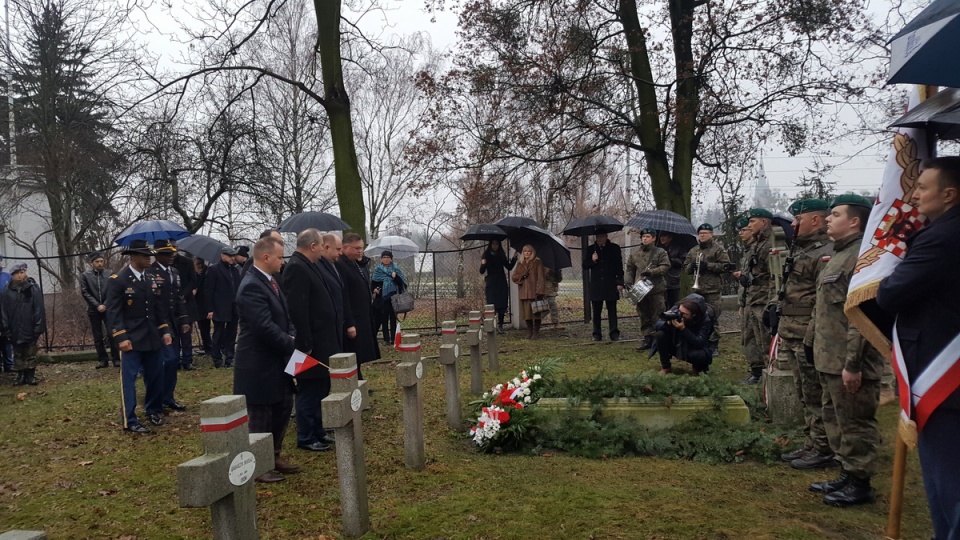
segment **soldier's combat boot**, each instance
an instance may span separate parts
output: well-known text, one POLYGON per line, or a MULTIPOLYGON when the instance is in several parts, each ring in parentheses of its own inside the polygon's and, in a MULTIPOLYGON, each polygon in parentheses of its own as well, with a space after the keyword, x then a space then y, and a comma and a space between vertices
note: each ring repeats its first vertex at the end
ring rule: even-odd
POLYGON ((533 324, 532 320, 525 320, 525 323, 527 331, 527 339, 532 339, 533 335, 533 324))
POLYGON ((842 471, 839 476, 835 479, 822 482, 810 483, 809 490, 813 492, 817 492, 827 494, 843 489, 849 482, 851 477, 846 471, 842 471))
POLYGON ((870 479, 860 479, 850 474, 848 483, 839 490, 827 494, 823 499, 825 504, 841 507, 872 503, 875 501, 875 492, 870 483, 870 479))
POLYGON ((740 384, 760 384, 763 367, 757 368, 751 368, 751 374, 745 379, 740 384))
POLYGON ((15 383, 14 381, 14 386, 21 386, 25 384, 25 371, 27 370, 17 370, 17 375, 15 383))
POLYGON ((833 453, 825 454, 813 449, 812 449, 803 456, 790 462, 791 467, 804 470, 809 469, 826 468, 835 467, 839 465, 833 453))
POLYGON ((542 323, 541 319, 534 319, 533 322, 533 330, 532 339, 539 339, 540 335, 541 321, 542 323))
POLYGON ((34 386, 38 385, 38 381, 35 376, 36 368, 31 368, 26 370, 25 371, 25 381, 24 379, 25 384, 34 386))
POLYGON ((790 452, 782 453, 780 456, 781 461, 789 463, 794 460, 802 457, 812 449, 809 447, 802 447, 790 452))
POLYGON ((653 344, 653 335, 645 335, 641 344, 637 349, 639 351, 649 350, 653 344))

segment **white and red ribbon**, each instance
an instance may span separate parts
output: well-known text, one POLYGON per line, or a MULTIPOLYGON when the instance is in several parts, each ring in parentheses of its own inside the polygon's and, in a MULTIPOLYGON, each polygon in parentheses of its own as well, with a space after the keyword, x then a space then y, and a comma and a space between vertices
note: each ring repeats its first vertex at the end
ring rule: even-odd
POLYGON ((909 420, 914 415, 918 431, 922 430, 926 422, 939 405, 943 403, 960 385, 960 334, 956 335, 953 339, 928 365, 912 384, 909 380, 895 323, 893 333, 893 366, 896 372, 900 397, 902 418, 909 420))
POLYGON ((246 408, 227 416, 221 417, 201 418, 201 431, 205 433, 214 432, 228 431, 248 422, 249 419, 246 408))

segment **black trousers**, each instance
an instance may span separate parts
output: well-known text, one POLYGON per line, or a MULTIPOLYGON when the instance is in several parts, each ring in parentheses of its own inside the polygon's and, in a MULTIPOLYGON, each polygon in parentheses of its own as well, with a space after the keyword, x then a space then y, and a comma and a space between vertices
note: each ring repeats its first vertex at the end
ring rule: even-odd
POLYGON ((680 289, 672 289, 668 288, 665 292, 666 309, 669 309, 673 306, 678 303, 680 299, 679 297, 680 289))
POLYGON ((211 348, 212 355, 215 365, 219 366, 225 357, 227 364, 232 364, 234 356, 235 344, 237 329, 237 320, 230 321, 214 321, 211 348))
POLYGON ((120 362, 119 350, 109 337, 109 329, 105 313, 96 312, 88 312, 88 316, 91 326, 93 339, 98 359, 100 362, 105 364, 108 360, 107 348, 111 349, 109 357, 115 366, 119 366, 120 362))
POLYGON ((212 321, 210 319, 202 318, 196 321, 197 327, 200 333, 201 345, 204 352, 209 355, 212 351, 211 338, 211 325, 212 321))
POLYGON ((671 359, 679 354, 685 357, 677 359, 688 361, 697 372, 707 372, 712 361, 712 356, 708 349, 704 348, 700 349, 692 349, 688 347, 683 347, 681 351, 677 344, 678 335, 675 328, 667 322, 663 327, 654 334, 660 359, 661 368, 666 369, 671 369, 671 359))
POLYGON ((602 338, 601 321, 602 308, 605 302, 607 311, 609 324, 609 335, 610 339, 618 339, 620 335, 618 327, 617 304, 617 300, 603 300, 599 301, 591 301, 592 310, 593 338, 602 338))
POLYGON ((291 412, 293 408, 293 397, 292 390, 287 388, 281 401, 277 403, 268 405, 248 405, 247 410, 249 418, 249 433, 271 433, 273 438, 275 456, 280 454, 284 438, 289 422, 291 412))
POLYGON ((298 391, 296 400, 297 444, 301 446, 312 444, 325 435, 322 421, 321 406, 322 400, 329 395, 331 386, 329 376, 312 379, 298 379, 298 391))
POLYGON ((396 331, 397 323, 397 316, 393 308, 392 303, 388 298, 382 302, 380 312, 380 325, 382 328, 384 342, 393 343, 396 331))

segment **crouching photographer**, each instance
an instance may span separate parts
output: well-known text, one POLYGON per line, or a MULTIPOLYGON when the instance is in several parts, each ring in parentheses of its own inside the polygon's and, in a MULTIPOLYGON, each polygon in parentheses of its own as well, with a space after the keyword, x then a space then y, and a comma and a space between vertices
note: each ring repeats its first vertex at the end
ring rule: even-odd
POLYGON ((693 368, 694 375, 707 372, 712 361, 712 354, 710 341, 716 322, 713 310, 699 294, 690 294, 663 314, 656 326, 655 338, 661 364, 660 374, 669 374, 671 369, 671 361, 672 357, 689 362, 693 368))

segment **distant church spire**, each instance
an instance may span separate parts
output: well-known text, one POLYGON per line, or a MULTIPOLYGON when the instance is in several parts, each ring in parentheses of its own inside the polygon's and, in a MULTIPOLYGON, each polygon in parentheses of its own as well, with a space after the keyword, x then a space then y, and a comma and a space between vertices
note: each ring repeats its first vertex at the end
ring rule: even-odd
POLYGON ((761 151, 759 162, 759 167, 754 195, 754 204, 759 207, 762 207, 772 200, 772 192, 767 177, 765 173, 762 150, 761 151))

